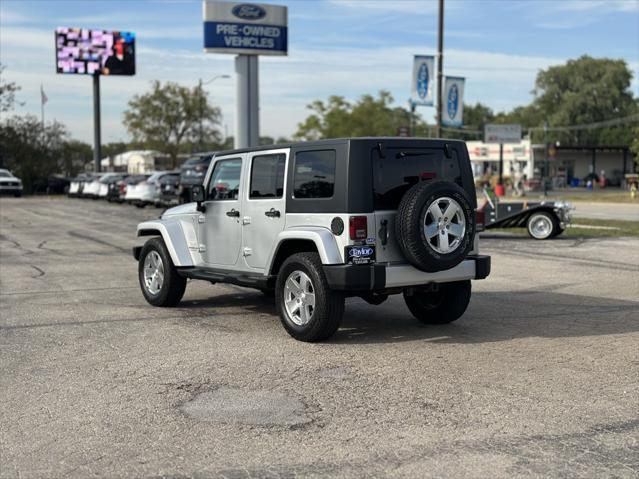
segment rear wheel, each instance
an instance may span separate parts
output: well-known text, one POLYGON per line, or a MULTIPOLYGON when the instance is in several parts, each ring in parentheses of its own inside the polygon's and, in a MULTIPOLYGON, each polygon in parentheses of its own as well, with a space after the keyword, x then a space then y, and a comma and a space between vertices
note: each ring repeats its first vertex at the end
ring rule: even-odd
POLYGON ((533 238, 539 240, 543 240, 560 234, 558 222, 554 216, 547 212, 539 212, 531 215, 528 220, 527 227, 529 235, 533 238))
POLYGON ((404 291, 404 298, 407 305, 414 317, 423 323, 430 324, 446 324, 454 321, 458 319, 463 315, 467 308, 471 297, 471 280, 456 282, 438 284, 439 287, 437 291, 422 291, 418 290, 408 291, 404 291))
POLYGON ((309 252, 295 254, 286 259, 282 265, 277 278, 275 293, 276 304, 283 326, 292 337, 301 341, 312 342, 328 338, 334 334, 341 322, 344 310, 344 296, 329 289, 322 267, 322 263, 318 254, 309 252))
POLYGON ((180 276, 177 271, 173 263, 165 245, 161 238, 154 238, 146 242, 140 253, 139 260, 139 280, 142 291, 145 298, 151 305, 164 307, 165 306, 175 306, 180 302, 184 294, 186 286, 186 278, 180 276))

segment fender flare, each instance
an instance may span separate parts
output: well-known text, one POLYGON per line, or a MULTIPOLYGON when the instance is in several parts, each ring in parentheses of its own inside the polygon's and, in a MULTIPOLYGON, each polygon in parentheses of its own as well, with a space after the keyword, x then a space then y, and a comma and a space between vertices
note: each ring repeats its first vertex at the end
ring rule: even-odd
POLYGON ((265 271, 268 275, 272 270, 274 262, 280 248, 286 241, 293 240, 305 240, 312 241, 315 245, 320 256, 322 264, 339 264, 344 263, 334 236, 328 228, 314 227, 295 227, 284 230, 279 233, 266 263, 267 267, 265 271))
POLYGON ((173 262, 176 267, 195 266, 191 256, 183 228, 180 221, 160 221, 156 220, 140 223, 137 228, 137 236, 161 236, 165 244, 173 262))

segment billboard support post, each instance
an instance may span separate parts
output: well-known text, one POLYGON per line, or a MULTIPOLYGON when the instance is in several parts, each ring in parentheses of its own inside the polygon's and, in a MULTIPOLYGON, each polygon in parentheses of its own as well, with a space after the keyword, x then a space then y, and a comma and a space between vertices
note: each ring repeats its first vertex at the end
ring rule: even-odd
POLYGON ((100 120, 101 116, 100 111, 100 74, 93 74, 93 99, 94 121, 94 148, 93 153, 95 169, 96 172, 100 172, 101 168, 101 124, 100 120))
POLYGON ((259 145, 259 93, 258 56, 241 54, 235 57, 235 66, 237 82, 236 103, 236 125, 235 148, 243 148, 257 146, 259 145))

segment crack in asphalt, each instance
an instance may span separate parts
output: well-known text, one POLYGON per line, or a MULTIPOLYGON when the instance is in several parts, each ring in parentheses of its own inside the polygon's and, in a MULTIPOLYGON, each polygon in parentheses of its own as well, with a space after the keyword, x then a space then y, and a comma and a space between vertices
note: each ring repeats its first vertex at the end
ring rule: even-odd
POLYGON ((37 272, 35 276, 32 276, 32 278, 39 278, 45 275, 46 273, 45 271, 38 267, 34 265, 28 265, 37 272))

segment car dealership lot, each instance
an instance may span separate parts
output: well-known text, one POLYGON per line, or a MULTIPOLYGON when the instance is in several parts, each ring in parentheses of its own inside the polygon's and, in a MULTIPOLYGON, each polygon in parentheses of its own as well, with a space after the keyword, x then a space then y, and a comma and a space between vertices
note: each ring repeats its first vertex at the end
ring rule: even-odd
POLYGON ((162 310, 147 305, 140 292, 130 247, 137 243, 135 224, 161 211, 70 199, 2 199, 0 206, 0 477, 85 477, 90 475, 150 477, 431 476, 602 476, 637 477, 639 465, 639 239, 605 238, 584 240, 563 238, 538 243, 526 237, 494 234, 482 239, 481 252, 493 255, 493 271, 486 281, 477 282, 469 310, 459 322, 439 327, 422 325, 411 317, 399 296, 375 308, 357 299, 348 300, 344 323, 334 338, 321 344, 295 342, 281 327, 273 305, 259 293, 239 287, 192 282, 180 307, 162 310))

